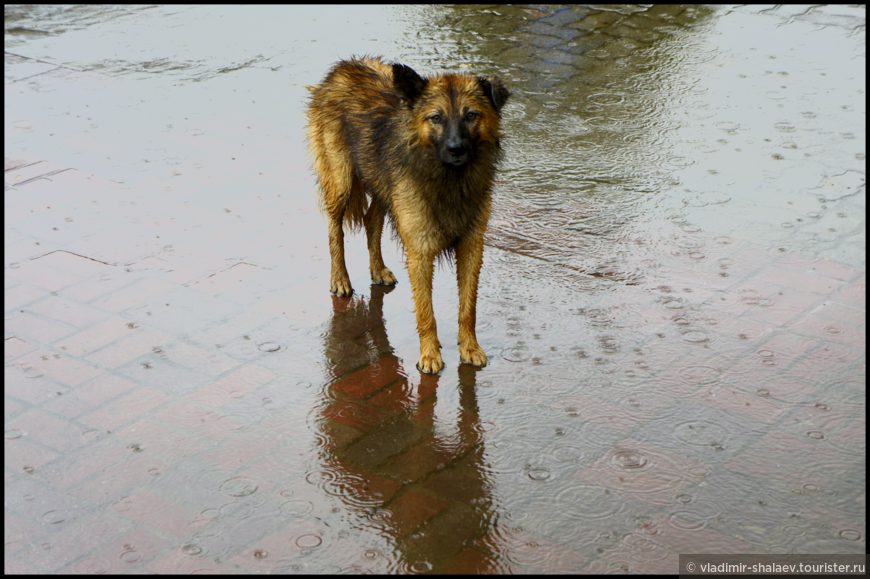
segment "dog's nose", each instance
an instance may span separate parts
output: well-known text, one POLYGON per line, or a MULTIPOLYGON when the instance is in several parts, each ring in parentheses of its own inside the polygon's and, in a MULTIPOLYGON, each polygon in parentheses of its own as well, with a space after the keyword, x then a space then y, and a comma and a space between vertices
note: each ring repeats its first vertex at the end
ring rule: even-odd
POLYGON ((451 146, 448 146, 448 152, 454 157, 461 157, 465 155, 466 149, 463 145, 455 145, 451 146))

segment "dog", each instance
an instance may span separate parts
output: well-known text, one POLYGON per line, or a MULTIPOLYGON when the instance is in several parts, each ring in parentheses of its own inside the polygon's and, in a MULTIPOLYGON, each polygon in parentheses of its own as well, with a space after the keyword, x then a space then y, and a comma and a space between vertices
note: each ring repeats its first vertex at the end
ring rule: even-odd
POLYGON ((460 74, 440 74, 423 78, 407 65, 386 63, 381 57, 362 56, 336 62, 319 85, 307 87, 311 95, 307 106, 308 140, 318 178, 320 208, 328 219, 331 262, 330 290, 337 296, 350 296, 353 292, 345 263, 343 225, 352 230, 366 229, 372 283, 392 285, 398 281, 382 260, 381 239, 384 221, 387 217, 402 243, 413 295, 420 346, 419 371, 433 375, 444 368, 432 305, 432 285, 435 259, 443 256, 455 258, 459 294, 458 335, 461 362, 483 368, 488 358, 476 339, 476 305, 479 275, 483 259, 484 235, 491 212, 493 180, 502 154, 500 122, 501 111, 511 93, 498 78, 460 74))

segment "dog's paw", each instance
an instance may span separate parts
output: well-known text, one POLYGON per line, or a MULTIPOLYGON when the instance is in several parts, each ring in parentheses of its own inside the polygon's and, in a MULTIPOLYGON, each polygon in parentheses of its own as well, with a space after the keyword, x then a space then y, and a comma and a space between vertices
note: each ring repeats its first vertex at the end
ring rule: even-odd
POLYGON ((348 278, 343 279, 335 280, 331 281, 331 286, 330 290, 332 294, 336 295, 338 297, 348 297, 352 295, 353 291, 352 287, 348 278))
POLYGON ((444 368, 444 364, 440 355, 434 356, 428 356, 422 355, 417 365, 417 369, 421 372, 428 374, 436 374, 444 368))
POLYGON ((389 268, 384 267, 384 268, 378 271, 374 270, 371 271, 372 283, 380 285, 394 285, 398 282, 396 278, 389 268))
POLYGON ((479 367, 484 367, 487 363, 487 357, 483 350, 480 346, 464 348, 460 345, 460 361, 463 363, 479 367))

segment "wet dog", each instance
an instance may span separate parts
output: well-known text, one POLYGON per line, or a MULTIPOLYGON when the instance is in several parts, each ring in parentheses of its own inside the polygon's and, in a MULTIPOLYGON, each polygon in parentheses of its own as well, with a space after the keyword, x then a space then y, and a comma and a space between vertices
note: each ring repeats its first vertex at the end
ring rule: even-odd
POLYGON ((338 296, 351 296, 352 290, 345 262, 343 224, 352 230, 365 226, 370 258, 370 274, 374 284, 396 284, 396 277, 384 264, 381 251, 381 236, 385 218, 389 218, 405 249, 405 260, 412 288, 420 345, 419 371, 437 374, 443 367, 432 304, 432 285, 435 259, 444 255, 455 257, 459 292, 459 346, 461 362, 483 367, 488 360, 476 337, 476 305, 479 275, 483 257, 484 235, 491 210, 491 191, 498 161, 501 157, 500 112, 510 94, 498 78, 459 74, 443 74, 424 78, 405 65, 384 63, 380 57, 362 57, 338 62, 328 72, 321 84, 309 88, 308 136, 320 187, 320 205, 328 220, 331 261, 331 291, 338 296))

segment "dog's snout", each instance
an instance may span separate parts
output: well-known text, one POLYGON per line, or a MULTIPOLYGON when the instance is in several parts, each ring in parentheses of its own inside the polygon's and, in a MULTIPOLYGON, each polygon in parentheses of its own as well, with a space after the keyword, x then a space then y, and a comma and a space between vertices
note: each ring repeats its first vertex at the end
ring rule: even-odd
POLYGON ((465 146, 461 143, 452 143, 448 145, 448 152, 454 157, 462 157, 466 152, 465 146))

